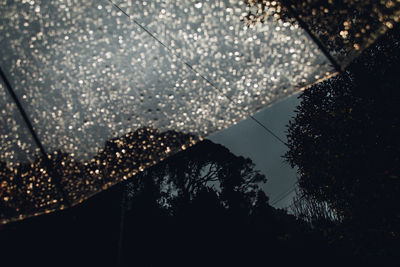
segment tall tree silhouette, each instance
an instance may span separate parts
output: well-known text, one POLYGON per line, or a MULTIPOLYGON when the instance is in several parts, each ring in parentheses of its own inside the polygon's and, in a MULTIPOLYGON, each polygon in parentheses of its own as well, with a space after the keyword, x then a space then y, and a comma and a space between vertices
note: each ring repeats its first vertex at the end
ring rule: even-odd
MULTIPOLYGON (((301 94, 301 103, 297 109, 295 118, 289 123, 288 130, 289 151, 285 155, 286 160, 293 166, 298 166, 300 190, 307 198, 314 201, 325 202, 344 220, 344 224, 351 228, 347 233, 352 241, 357 240, 358 246, 368 250, 359 253, 383 254, 392 253, 391 247, 392 241, 397 239, 400 232, 400 206, 398 205, 400 193, 400 116, 399 108, 400 98, 400 80, 398 76, 400 68, 400 54, 399 29, 395 29, 392 33, 385 36, 374 46, 369 49, 342 74, 325 82, 315 85, 301 94)), ((342 234, 336 237, 344 238, 342 234)))

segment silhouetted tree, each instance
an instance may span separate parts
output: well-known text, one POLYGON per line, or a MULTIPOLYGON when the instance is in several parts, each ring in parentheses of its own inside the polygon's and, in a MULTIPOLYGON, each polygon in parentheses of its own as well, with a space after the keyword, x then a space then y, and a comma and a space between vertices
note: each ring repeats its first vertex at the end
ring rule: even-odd
POLYGON ((290 164, 298 168, 299 184, 307 198, 327 204, 338 216, 343 218, 343 233, 335 238, 348 239, 360 253, 388 255, 393 252, 393 241, 398 239, 400 232, 400 207, 398 203, 400 199, 400 116, 399 108, 400 100, 400 80, 398 76, 400 68, 400 56, 399 29, 396 29, 368 50, 342 74, 327 81, 311 87, 300 95, 302 101, 296 111, 296 117, 289 123, 288 132, 289 151, 284 156, 290 164))
POLYGON ((285 210, 277 210, 269 205, 268 198, 258 185, 266 181, 265 177, 254 169, 254 164, 248 159, 235 156, 225 148, 208 141, 203 141, 190 149, 179 153, 157 165, 144 171, 126 184, 126 193, 128 197, 123 247, 124 263, 129 264, 160 266, 170 265, 179 266, 235 266, 267 264, 279 264, 283 266, 294 263, 303 262, 309 265, 319 264, 319 260, 327 255, 335 255, 336 251, 322 244, 320 238, 292 215, 288 215, 285 210), (292 257, 285 257, 288 252, 292 257))

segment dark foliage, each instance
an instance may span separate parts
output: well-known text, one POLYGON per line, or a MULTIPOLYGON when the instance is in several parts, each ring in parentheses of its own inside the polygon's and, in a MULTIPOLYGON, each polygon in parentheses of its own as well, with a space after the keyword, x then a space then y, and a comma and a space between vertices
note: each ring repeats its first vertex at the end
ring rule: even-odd
POLYGON ((289 150, 285 156, 288 162, 299 169, 299 181, 301 192, 309 201, 326 202, 342 219, 342 223, 332 228, 323 230, 332 232, 330 241, 348 245, 353 252, 365 258, 379 262, 395 257, 396 246, 400 247, 399 237, 400 233, 400 113, 399 109, 400 105, 400 55, 399 28, 379 40, 377 44, 369 49, 341 75, 312 87, 304 92, 300 97, 302 101, 296 112, 296 117, 289 123, 288 134, 289 150))

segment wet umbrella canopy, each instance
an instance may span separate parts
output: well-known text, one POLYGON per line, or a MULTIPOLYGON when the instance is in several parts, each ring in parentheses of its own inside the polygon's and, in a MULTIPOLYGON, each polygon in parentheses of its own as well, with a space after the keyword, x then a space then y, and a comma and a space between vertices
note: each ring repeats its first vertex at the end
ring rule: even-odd
POLYGON ((0 222, 6 222, 60 209, 73 205, 125 179, 171 155, 194 144, 209 134, 227 127, 280 99, 341 70, 365 48, 399 20, 400 3, 396 1, 291 1, 289 6, 286 2, 241 0, 207 1, 82 1, 73 0, 55 1, 4 1, 0 5, 0 64, 4 75, 0 90, 0 222))

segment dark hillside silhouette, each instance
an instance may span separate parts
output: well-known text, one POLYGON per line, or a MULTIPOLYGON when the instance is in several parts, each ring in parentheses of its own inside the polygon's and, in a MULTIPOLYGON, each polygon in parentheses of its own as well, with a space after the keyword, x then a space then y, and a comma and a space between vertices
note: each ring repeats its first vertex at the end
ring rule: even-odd
MULTIPOLYGON (((259 185, 266 182, 266 178, 254 169, 254 165, 249 159, 235 156, 225 148, 208 141, 203 141, 197 145, 173 156, 154 166, 139 173, 128 181, 99 194, 77 206, 67 210, 4 225, 0 233, 2 262, 12 262, 14 266, 30 265, 117 266, 117 261, 120 266, 255 266, 306 264, 315 267, 325 258, 334 255, 344 255, 342 251, 335 251, 327 244, 322 243, 322 238, 292 215, 288 215, 284 210, 277 210, 269 205, 267 196, 260 189, 259 185)), ((335 257, 328 263, 343 262, 343 258, 335 257)))

